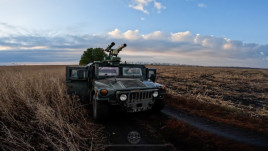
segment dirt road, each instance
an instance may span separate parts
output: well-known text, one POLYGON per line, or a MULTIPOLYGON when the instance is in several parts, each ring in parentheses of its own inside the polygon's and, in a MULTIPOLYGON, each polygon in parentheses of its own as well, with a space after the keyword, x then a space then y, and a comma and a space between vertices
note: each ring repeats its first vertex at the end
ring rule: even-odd
POLYGON ((195 116, 183 111, 169 107, 165 107, 165 109, 161 112, 163 113, 174 118, 184 122, 192 126, 202 130, 207 131, 216 135, 220 136, 237 141, 255 145, 258 146, 264 147, 268 147, 268 135, 256 133, 257 132, 243 130, 235 127, 233 127, 220 123, 206 119, 195 116))

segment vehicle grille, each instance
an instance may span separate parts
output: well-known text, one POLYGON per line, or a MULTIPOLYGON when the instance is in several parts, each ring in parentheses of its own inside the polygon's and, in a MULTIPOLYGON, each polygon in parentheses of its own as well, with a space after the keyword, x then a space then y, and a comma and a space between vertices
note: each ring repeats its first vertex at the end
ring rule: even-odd
POLYGON ((131 92, 127 94, 128 97, 127 101, 131 103, 132 102, 138 102, 144 100, 152 99, 152 95, 153 91, 143 91, 139 92, 131 92))
POLYGON ((135 93, 130 93, 129 96, 129 101, 141 100, 144 99, 152 98, 152 92, 133 92, 135 93))
POLYGON ((152 108, 153 102, 154 104, 153 93, 155 91, 157 91, 157 89, 149 89, 145 90, 139 90, 121 91, 117 91, 116 93, 117 99, 119 102, 117 103, 121 104, 121 106, 129 112, 135 112, 144 111, 152 108), (123 95, 121 94, 126 94, 127 96, 127 100, 125 101, 120 101, 120 95, 123 95))

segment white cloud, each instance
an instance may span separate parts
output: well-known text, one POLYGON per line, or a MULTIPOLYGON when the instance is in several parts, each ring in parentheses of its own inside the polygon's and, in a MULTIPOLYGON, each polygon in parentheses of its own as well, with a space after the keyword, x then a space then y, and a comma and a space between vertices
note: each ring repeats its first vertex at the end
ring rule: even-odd
POLYGON ((146 14, 148 14, 150 13, 146 10, 145 10, 143 5, 141 4, 136 4, 138 5, 133 6, 135 5, 130 5, 128 6, 134 9, 142 12, 146 14))
POLYGON ((196 5, 200 8, 204 8, 208 6, 207 5, 203 3, 198 3, 198 5, 196 5))
POLYGON ((223 45, 223 49, 228 50, 234 49, 234 47, 231 43, 227 43, 223 45))
POLYGON ((148 7, 152 2, 155 9, 156 8, 158 13, 161 13, 161 9, 162 10, 167 8, 161 4, 161 3, 156 0, 132 0, 131 4, 129 4, 129 7, 142 12, 146 14, 149 14, 149 12, 146 8, 145 10, 145 7, 148 7))
POLYGON ((141 36, 145 39, 156 40, 164 40, 168 39, 168 35, 160 31, 154 31, 154 32, 147 34, 141 36))
POLYGON ((187 31, 183 32, 171 33, 171 38, 170 36, 171 41, 177 42, 188 41, 192 41, 193 40, 193 36, 191 35, 190 31, 187 31))
POLYGON ((264 52, 260 52, 261 55, 264 56, 264 52))
POLYGON ((143 17, 139 18, 143 21, 146 19, 143 17))
POLYGON ((162 4, 158 2, 154 1, 154 7, 158 9, 159 10, 163 8, 162 4))
POLYGON ((119 29, 115 29, 112 31, 107 33, 107 35, 111 38, 119 39, 136 40, 140 39, 149 40, 166 40, 170 38, 169 34, 167 34, 163 32, 159 31, 155 31, 151 33, 147 34, 140 35, 139 32, 139 30, 127 30, 126 32, 122 33, 121 32, 119 29))
POLYGON ((136 40, 140 38, 139 33, 139 31, 138 30, 132 31, 133 30, 129 30, 124 33, 122 34, 124 35, 126 39, 132 40, 136 40))
POLYGON ((167 8, 160 3, 161 2, 154 1, 154 7, 158 10, 158 14, 159 12, 160 14, 162 9, 166 9, 167 8))
POLYGON ((114 29, 113 31, 109 32, 108 31, 108 35, 109 35, 114 38, 120 38, 118 39, 123 38, 124 38, 119 29, 114 29))
POLYGON ((200 34, 196 34, 194 37, 193 41, 194 43, 198 43, 199 42, 200 34))
POLYGON ((148 3, 152 2, 152 0, 135 0, 132 2, 133 3, 129 5, 129 7, 142 12, 146 14, 150 14, 149 13, 144 7, 147 5, 148 5, 148 3))
POLYGON ((133 30, 129 30, 123 33, 121 33, 119 29, 116 29, 110 32, 108 32, 108 35, 112 38, 121 39, 136 40, 140 38, 139 33, 139 31, 137 30, 131 31, 133 30))

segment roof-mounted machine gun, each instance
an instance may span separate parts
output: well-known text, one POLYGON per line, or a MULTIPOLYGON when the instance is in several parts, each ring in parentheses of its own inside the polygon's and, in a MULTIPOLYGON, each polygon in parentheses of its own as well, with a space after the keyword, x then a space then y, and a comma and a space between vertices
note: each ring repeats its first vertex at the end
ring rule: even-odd
POLYGON ((113 42, 104 50, 107 52, 109 52, 109 56, 105 57, 105 61, 107 61, 113 64, 119 64, 121 59, 120 57, 117 57, 120 51, 128 45, 124 44, 123 44, 116 49, 112 49, 112 47, 116 44, 113 42))

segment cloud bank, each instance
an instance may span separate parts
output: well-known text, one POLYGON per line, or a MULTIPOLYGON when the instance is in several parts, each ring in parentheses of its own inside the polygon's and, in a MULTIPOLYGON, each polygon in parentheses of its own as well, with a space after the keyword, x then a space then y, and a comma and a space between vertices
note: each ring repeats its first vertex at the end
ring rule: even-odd
POLYGON ((8 32, 11 31, 18 30, 17 28, 6 24, 0 24, 1 29, 10 29, 8 30, 0 30, 0 64, 7 64, 25 62, 43 62, 49 63, 53 62, 78 63, 83 51, 90 47, 105 47, 113 41, 118 45, 125 43, 129 45, 120 54, 123 60, 137 62, 170 63, 196 65, 217 66, 231 66, 268 68, 268 45, 261 45, 254 43, 244 43, 238 40, 232 40, 225 37, 218 37, 194 34, 189 31, 178 32, 174 33, 167 33, 160 31, 152 31, 151 33, 143 34, 137 29, 135 30, 129 30, 122 32, 118 29, 115 29, 105 34, 99 35, 53 35, 53 36, 45 34, 41 35, 34 32, 30 32, 26 30, 21 30, 24 32, 8 32))

